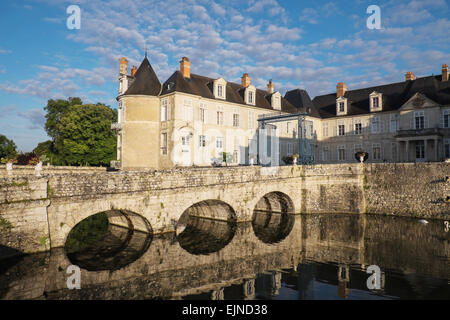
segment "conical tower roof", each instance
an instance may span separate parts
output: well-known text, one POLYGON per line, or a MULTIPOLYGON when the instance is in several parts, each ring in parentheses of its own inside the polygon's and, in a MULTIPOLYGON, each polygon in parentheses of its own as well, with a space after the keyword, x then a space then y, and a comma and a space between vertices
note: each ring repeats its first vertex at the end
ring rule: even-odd
POLYGON ((148 59, 145 57, 135 74, 135 79, 124 95, 145 95, 158 96, 161 91, 161 84, 148 59))

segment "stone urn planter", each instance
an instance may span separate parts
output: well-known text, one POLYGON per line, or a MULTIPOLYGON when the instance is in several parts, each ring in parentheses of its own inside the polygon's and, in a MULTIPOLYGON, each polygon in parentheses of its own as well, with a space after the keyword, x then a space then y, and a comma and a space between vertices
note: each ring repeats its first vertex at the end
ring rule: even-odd
POLYGON ((355 159, 361 163, 365 162, 368 158, 368 153, 363 151, 359 151, 355 153, 355 159))
POLYGON ((11 162, 7 162, 6 165, 6 169, 8 174, 12 174, 13 167, 13 163, 11 162))

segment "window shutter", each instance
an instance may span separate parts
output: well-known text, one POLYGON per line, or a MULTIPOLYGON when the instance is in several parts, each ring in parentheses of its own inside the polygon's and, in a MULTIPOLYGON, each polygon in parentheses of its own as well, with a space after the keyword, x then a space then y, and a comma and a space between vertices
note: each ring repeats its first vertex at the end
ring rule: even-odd
POLYGON ((414 118, 413 116, 410 122, 410 129, 415 129, 414 122, 414 118))
POLYGON ((440 128, 444 128, 445 123, 444 120, 444 116, 442 113, 440 116, 440 128))

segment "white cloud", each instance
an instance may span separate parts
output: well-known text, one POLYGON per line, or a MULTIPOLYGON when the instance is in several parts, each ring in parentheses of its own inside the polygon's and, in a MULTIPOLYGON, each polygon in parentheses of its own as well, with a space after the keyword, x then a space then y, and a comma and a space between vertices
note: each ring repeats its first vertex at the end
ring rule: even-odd
POLYGON ((30 109, 25 112, 19 111, 17 111, 17 115, 25 118, 29 120, 30 124, 27 128, 30 129, 43 129, 45 124, 46 119, 45 118, 45 111, 42 109, 30 109))

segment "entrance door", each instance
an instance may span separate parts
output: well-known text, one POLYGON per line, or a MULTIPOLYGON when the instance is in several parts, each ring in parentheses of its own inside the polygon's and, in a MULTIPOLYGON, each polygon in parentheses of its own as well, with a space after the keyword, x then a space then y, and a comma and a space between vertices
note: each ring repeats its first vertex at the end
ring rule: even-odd
POLYGON ((181 158, 181 165, 184 166, 190 166, 191 164, 191 136, 190 132, 184 131, 181 136, 182 142, 181 153, 182 151, 181 158))

